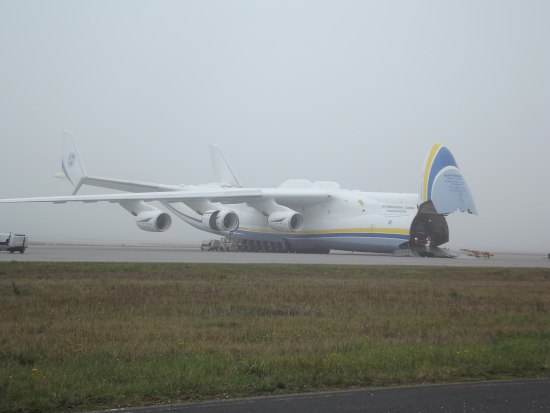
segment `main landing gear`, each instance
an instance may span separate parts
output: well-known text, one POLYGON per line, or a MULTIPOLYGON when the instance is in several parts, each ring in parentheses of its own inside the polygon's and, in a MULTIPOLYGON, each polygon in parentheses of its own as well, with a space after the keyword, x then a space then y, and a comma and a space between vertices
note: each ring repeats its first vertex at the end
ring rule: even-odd
POLYGON ((243 240, 239 242, 239 251, 244 252, 257 252, 280 253, 294 253, 299 252, 308 253, 327 254, 331 251, 328 249, 304 250, 297 251, 289 246, 285 243, 273 242, 261 241, 247 240, 243 240))

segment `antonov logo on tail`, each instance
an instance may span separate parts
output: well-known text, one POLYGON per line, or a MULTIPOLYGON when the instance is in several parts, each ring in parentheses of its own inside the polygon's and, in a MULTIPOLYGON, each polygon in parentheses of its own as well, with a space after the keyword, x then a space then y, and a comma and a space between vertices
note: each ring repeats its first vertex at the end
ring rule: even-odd
POLYGON ((389 193, 352 191, 342 190, 337 183, 328 181, 313 182, 296 179, 287 180, 277 188, 244 188, 231 166, 218 146, 209 144, 212 164, 216 182, 203 185, 165 185, 91 176, 87 175, 71 132, 65 131, 63 135, 63 157, 71 169, 54 176, 74 183, 72 196, 0 200, 0 203, 27 202, 91 202, 104 201, 119 204, 133 215, 138 228, 152 232, 165 232, 173 221, 169 214, 147 203, 153 201, 159 202, 170 212, 195 228, 219 235, 234 237, 241 251, 302 252, 326 253, 333 250, 391 253, 402 248, 416 249, 422 255, 438 255, 437 247, 449 241, 449 231, 445 216, 456 211, 476 213, 475 203, 465 181, 450 151, 439 143, 433 144, 423 165, 420 193, 389 193), (82 185, 88 185, 120 190, 120 194, 90 195, 81 196, 75 194, 82 185), (463 180, 461 197, 455 196, 456 188, 443 175, 454 174, 463 180), (400 213, 388 221, 387 212, 400 213))
POLYGON ((74 164, 76 160, 76 154, 73 152, 71 152, 68 156, 67 162, 69 167, 72 167, 74 164))

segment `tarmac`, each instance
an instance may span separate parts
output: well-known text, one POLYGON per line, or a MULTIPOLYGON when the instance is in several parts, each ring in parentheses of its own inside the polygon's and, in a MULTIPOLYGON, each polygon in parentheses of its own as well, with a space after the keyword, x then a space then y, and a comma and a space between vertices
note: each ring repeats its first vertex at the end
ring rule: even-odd
POLYGON ((255 412, 270 413, 294 413, 313 412, 320 413, 347 412, 430 413, 469 412, 502 413, 550 412, 550 378, 532 379, 470 382, 466 383, 438 384, 414 386, 378 387, 353 390, 293 394, 217 400, 194 403, 172 404, 132 408, 111 409, 101 412, 140 413, 189 412, 216 413, 220 412, 227 413, 255 412))
POLYGON ((457 258, 394 257, 388 254, 382 254, 333 251, 329 254, 274 253, 252 252, 232 252, 202 251, 198 248, 186 248, 174 246, 151 246, 81 245, 35 245, 31 244, 24 254, 4 252, 0 252, 0 261, 22 261, 83 262, 177 262, 200 263, 230 263, 234 264, 253 263, 319 264, 342 265, 411 265, 498 267, 541 267, 550 268, 550 260, 547 254, 496 253, 490 258, 478 258, 459 251, 457 258))

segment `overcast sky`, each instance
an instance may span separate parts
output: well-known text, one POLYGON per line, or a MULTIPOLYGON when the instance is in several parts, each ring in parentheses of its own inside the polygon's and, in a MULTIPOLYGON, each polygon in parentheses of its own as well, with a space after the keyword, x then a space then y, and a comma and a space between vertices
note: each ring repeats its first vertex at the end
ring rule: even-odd
MULTIPOLYGON (((449 217, 451 247, 491 250, 550 252, 549 177, 550 135, 550 2, 544 1, 159 1, 0 1, 0 197, 5 198, 59 195, 59 181, 52 176, 60 170, 62 129, 72 130, 89 174, 148 182, 198 184, 213 181, 207 142, 219 143, 244 186, 273 187, 290 178, 337 181, 342 188, 391 192, 419 192, 422 163, 433 142, 441 142, 451 150, 473 193, 479 216, 456 213, 449 217)), ((206 236, 176 218, 168 233, 148 233, 138 229, 132 216, 117 204, 46 204, 0 205, 0 232, 24 232, 36 239, 190 243, 206 236)), ((108 192, 97 188, 84 188, 82 194, 108 192)))

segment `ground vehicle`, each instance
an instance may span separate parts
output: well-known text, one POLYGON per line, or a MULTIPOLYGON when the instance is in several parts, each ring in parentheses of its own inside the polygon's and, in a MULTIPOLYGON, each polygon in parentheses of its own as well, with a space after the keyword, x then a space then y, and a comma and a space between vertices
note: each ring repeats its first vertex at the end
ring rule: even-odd
POLYGON ((206 239, 208 240, 203 240, 201 244, 201 250, 214 251, 219 251, 220 249, 220 241, 216 239, 206 239))
POLYGON ((234 252, 239 251, 239 246, 238 244, 233 237, 223 237, 220 242, 221 242, 221 251, 228 251, 226 252, 232 251, 234 252))
POLYGON ((4 233, 0 233, 0 251, 8 251, 11 253, 18 251, 23 254, 28 245, 28 236, 21 234, 4 233))

